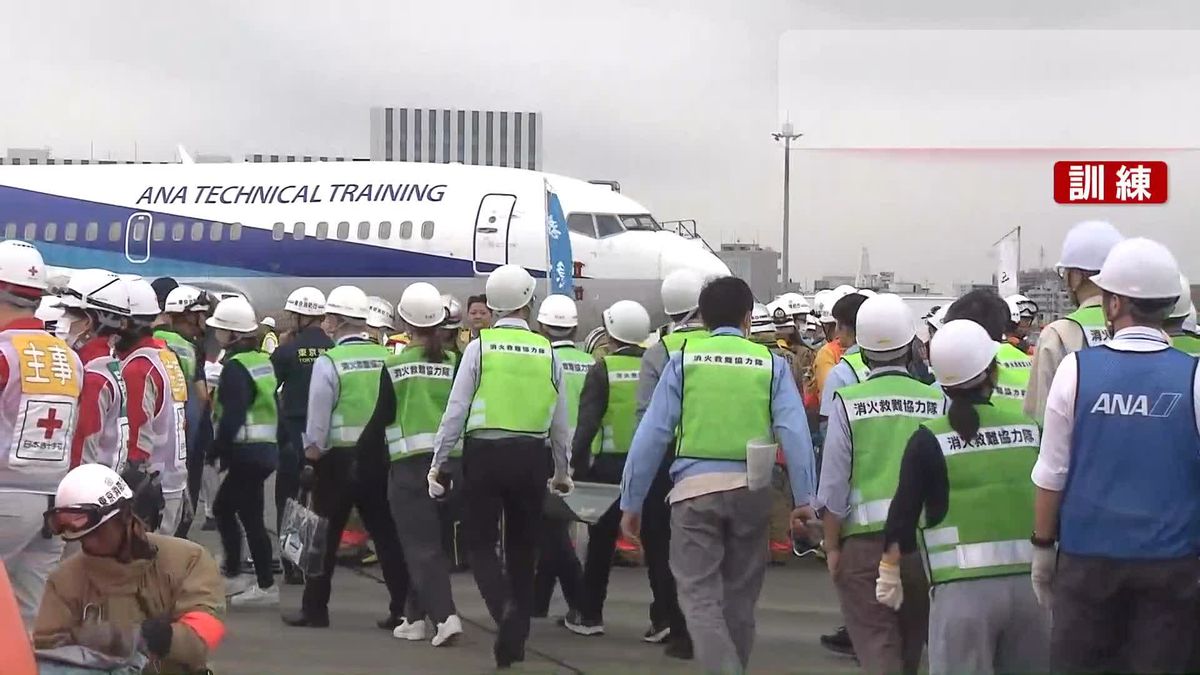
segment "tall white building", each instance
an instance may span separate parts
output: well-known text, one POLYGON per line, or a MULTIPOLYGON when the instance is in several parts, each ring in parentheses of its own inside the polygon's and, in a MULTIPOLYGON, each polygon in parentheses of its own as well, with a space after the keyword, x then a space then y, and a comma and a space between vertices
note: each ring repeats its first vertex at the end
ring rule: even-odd
POLYGON ((543 115, 539 112, 373 107, 371 111, 371 160, 449 163, 456 162, 471 165, 498 166, 536 170, 542 169, 542 133, 543 115))

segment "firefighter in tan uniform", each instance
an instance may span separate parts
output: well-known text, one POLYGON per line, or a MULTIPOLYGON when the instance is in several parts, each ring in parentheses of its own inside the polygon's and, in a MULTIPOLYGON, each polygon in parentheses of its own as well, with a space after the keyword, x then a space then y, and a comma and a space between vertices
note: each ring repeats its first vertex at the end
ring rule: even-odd
POLYGON ((70 450, 84 370, 78 357, 63 340, 46 332, 43 323, 33 315, 46 288, 45 266, 38 250, 26 242, 0 241, 0 558, 7 570, 26 627, 32 625, 48 576, 63 554, 62 540, 44 536, 43 513, 51 506, 57 485, 70 469, 70 450))

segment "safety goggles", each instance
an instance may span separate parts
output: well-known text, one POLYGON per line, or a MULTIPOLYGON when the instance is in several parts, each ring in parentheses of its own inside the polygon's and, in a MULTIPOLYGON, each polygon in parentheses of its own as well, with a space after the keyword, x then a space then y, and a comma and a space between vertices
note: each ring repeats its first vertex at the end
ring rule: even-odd
POLYGON ((75 540, 91 532, 119 510, 125 500, 118 500, 106 506, 101 506, 92 504, 61 507, 54 507, 46 511, 43 515, 46 528, 50 533, 68 540, 75 540))

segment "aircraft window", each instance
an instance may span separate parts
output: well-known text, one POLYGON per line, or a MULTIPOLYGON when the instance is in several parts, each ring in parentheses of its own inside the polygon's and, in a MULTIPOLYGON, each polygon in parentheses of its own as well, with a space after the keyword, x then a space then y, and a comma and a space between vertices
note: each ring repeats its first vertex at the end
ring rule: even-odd
POLYGON ((17 232, 17 227, 16 223, 8 222, 5 228, 5 239, 15 239, 17 232))
POLYGON ((390 221, 383 221, 379 223, 379 228, 378 235, 380 239, 385 241, 390 238, 391 235, 392 225, 390 221))
POLYGON ((427 240, 433 237, 435 225, 433 221, 423 221, 421 229, 421 237, 427 240))
POLYGON ((75 241, 77 237, 78 227, 77 223, 73 222, 68 222, 64 228, 64 241, 75 241))
POLYGON ((274 241, 281 241, 284 237, 284 231, 285 227, 284 223, 280 222, 275 222, 273 228, 272 233, 272 237, 274 241))
POLYGON ((626 230, 632 231, 636 230, 651 231, 656 231, 661 229, 658 223, 648 214, 640 214, 636 215, 624 215, 620 216, 622 224, 626 230))
POLYGON ((316 230, 316 238, 319 240, 326 240, 328 235, 328 229, 329 227, 327 222, 322 221, 317 223, 316 230))
POLYGON ((24 239, 27 241, 36 241, 36 223, 27 223, 25 227, 24 233, 24 239))
POLYGON ((179 242, 183 240, 187 228, 185 223, 181 222, 175 222, 172 227, 171 234, 171 240, 175 242, 179 242))
POLYGON ((615 215, 596 214, 595 218, 597 231, 599 237, 604 237, 620 233, 624 230, 615 215))
POLYGON ((85 239, 90 242, 95 241, 98 237, 98 230, 99 226, 97 222, 88 222, 85 231, 85 239))
POLYGON ((123 228, 123 224, 119 222, 112 222, 109 227, 108 238, 110 242, 115 242, 120 241, 123 228))
POLYGON ((305 223, 301 222, 296 222, 294 226, 292 234, 293 240, 300 240, 304 239, 305 235, 305 223))
POLYGON ((337 230, 337 238, 341 240, 345 240, 349 238, 349 226, 350 228, 349 222, 343 221, 338 223, 337 230))
POLYGON ((242 225, 239 223, 232 223, 229 227, 229 239, 232 241, 237 241, 241 239, 242 229, 242 225))
POLYGON ((568 218, 568 227, 570 231, 592 238, 596 237, 592 214, 583 213, 573 213, 568 218))
POLYGON ((205 223, 199 222, 194 222, 191 227, 190 236, 191 241, 202 241, 204 237, 205 223))
POLYGON ((209 239, 211 241, 220 241, 222 237, 223 224, 218 222, 214 222, 210 224, 209 239))
POLYGON ((357 238, 360 240, 366 240, 370 238, 370 222, 363 221, 358 224, 357 233, 357 238))
POLYGON ((56 239, 57 231, 57 223, 49 223, 45 225, 43 235, 45 241, 53 241, 56 239))
POLYGON ((162 222, 154 222, 152 232, 154 241, 163 241, 166 236, 166 223, 162 222))
POLYGON ((399 231, 399 237, 402 239, 410 239, 412 236, 413 223, 410 221, 404 221, 400 224, 399 231))

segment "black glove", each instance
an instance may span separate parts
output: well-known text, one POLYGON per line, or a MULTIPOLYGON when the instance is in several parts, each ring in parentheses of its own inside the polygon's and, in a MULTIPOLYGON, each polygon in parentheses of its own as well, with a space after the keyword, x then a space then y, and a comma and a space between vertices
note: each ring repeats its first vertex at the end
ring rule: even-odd
POLYGON ((166 657, 170 651, 173 636, 172 625, 168 620, 160 618, 150 618, 141 623, 141 634, 146 651, 151 655, 161 659, 166 657))

